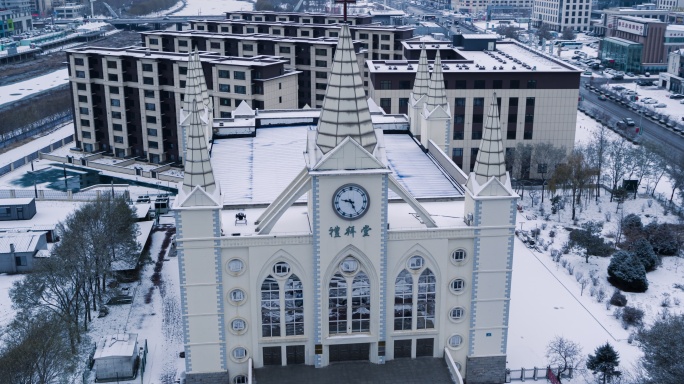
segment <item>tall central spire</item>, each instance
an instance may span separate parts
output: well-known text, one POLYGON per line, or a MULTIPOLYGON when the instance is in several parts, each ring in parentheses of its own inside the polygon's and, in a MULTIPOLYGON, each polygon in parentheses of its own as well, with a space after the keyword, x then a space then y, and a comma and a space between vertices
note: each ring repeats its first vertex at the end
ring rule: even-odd
POLYGON ((483 184, 491 177, 503 178, 506 174, 504 146, 502 138, 500 119, 496 93, 493 93, 491 103, 485 123, 484 129, 474 167, 474 172, 478 183, 483 184))
POLYGON ((374 151, 377 141, 374 131, 361 76, 348 25, 343 23, 337 46, 318 125, 316 143, 324 155, 329 152, 348 136, 355 140, 370 153, 374 151))
POLYGON ((424 44, 421 44, 421 51, 418 64, 412 92, 412 96, 414 102, 418 100, 424 95, 426 95, 428 91, 430 78, 428 66, 428 61, 425 46, 424 44))
POLYGON ((431 113, 437 106, 445 107, 447 103, 446 92, 444 86, 444 81, 441 60, 439 50, 437 49, 434 64, 434 69, 430 81, 427 93, 428 97, 426 103, 427 108, 431 113))
POLYGON ((217 189, 210 160, 205 131, 208 127, 210 112, 203 102, 201 86, 204 82, 202 70, 198 52, 190 53, 188 61, 188 69, 186 79, 186 83, 181 124, 186 135, 185 161, 183 187, 184 193, 189 193, 198 185, 211 194, 217 189))

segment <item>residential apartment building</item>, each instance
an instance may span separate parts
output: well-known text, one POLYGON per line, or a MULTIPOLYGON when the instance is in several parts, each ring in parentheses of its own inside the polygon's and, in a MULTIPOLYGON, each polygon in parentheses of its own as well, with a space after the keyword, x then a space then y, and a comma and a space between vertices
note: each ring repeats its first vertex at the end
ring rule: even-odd
MULTIPOLYGON (((157 52, 142 48, 103 48, 86 47, 67 50, 67 58, 74 106, 75 146, 86 152, 107 152, 119 157, 139 157, 154 163, 167 162, 182 162, 182 140, 184 136, 177 118, 181 110, 186 79, 188 55, 179 53, 157 52)), ((229 117, 231 112, 243 101, 256 109, 272 109, 297 108, 297 71, 288 70, 284 65, 288 62, 279 57, 257 56, 250 58, 226 57, 213 53, 202 53, 200 57, 206 82, 204 96, 213 117, 229 117)), ((206 137, 211 138, 211 130, 206 137)))
POLYGON ((2 33, 2 37, 20 33, 33 29, 32 24, 32 14, 31 12, 34 6, 33 2, 29 0, 0 0, 0 33, 2 33))
POLYGON ((684 93, 684 50, 680 49, 681 50, 671 52, 668 57, 668 66, 667 71, 659 73, 659 83, 658 85, 674 93, 684 93))
POLYGON ((592 7, 592 0, 535 0, 533 7, 533 15, 532 22, 537 28, 542 24, 548 24, 552 30, 560 32, 566 28, 570 28, 577 31, 587 31, 590 27, 590 18, 592 7))
MULTIPOLYGON (((426 45, 427 57, 434 57, 436 51, 450 50, 461 58, 441 61, 447 100, 451 108, 449 153, 454 163, 466 172, 473 169, 483 129, 484 118, 487 106, 485 101, 493 92, 497 94, 506 151, 512 151, 518 143, 531 144, 546 142, 569 150, 573 147, 575 134, 579 91, 580 72, 555 58, 541 54, 515 42, 496 42, 493 50, 466 51, 461 48, 448 47, 448 43, 435 43, 426 45)), ((394 61, 368 60, 365 67, 368 73, 369 95, 386 113, 405 113, 411 115, 412 105, 409 98, 414 87, 418 60, 394 61)))
MULTIPOLYGON (((267 21, 225 20, 218 21, 204 20, 190 21, 190 29, 198 31, 233 34, 250 34, 255 33, 268 34, 273 36, 315 38, 323 37, 338 38, 341 24, 315 24, 312 16, 311 20, 303 17, 301 22, 279 21, 275 22, 267 21)), ((410 26, 395 26, 371 24, 350 25, 353 40, 360 40, 362 48, 367 50, 367 58, 375 60, 402 60, 402 50, 401 41, 413 37, 414 28, 410 26)))
POLYGON ((669 10, 658 9, 652 4, 650 5, 640 5, 628 8, 611 8, 598 11, 601 16, 600 22, 593 25, 593 29, 598 35, 607 37, 614 36, 614 32, 618 27, 618 19, 624 17, 635 17, 653 19, 667 23, 669 10))
MULTIPOLYGON (((226 19, 233 20, 241 20, 261 22, 290 22, 299 23, 322 24, 340 24, 344 22, 344 16, 341 14, 336 14, 309 12, 283 12, 261 11, 230 11, 225 13, 226 19)), ((368 14, 354 14, 349 13, 347 19, 349 26, 368 24, 372 24, 372 16, 368 14)))
POLYGON ((680 10, 684 9, 684 0, 657 0, 656 4, 658 9, 670 10, 673 11, 680 10))
MULTIPOLYGON (((298 94, 297 107, 302 108, 306 105, 320 109, 325 92, 337 41, 337 37, 293 37, 277 36, 260 33, 244 34, 231 34, 213 33, 201 31, 156 31, 142 33, 143 45, 154 51, 186 53, 195 49, 202 51, 213 51, 225 56, 250 57, 259 55, 280 56, 287 61, 284 67, 299 71, 297 90, 298 94)), ((363 67, 365 60, 365 51, 358 40, 353 42, 359 67, 363 67)))
POLYGON ((457 11, 470 13, 473 14, 482 12, 486 12, 488 8, 493 9, 502 9, 507 8, 511 10, 520 11, 523 9, 531 10, 535 0, 452 0, 452 8, 457 11))

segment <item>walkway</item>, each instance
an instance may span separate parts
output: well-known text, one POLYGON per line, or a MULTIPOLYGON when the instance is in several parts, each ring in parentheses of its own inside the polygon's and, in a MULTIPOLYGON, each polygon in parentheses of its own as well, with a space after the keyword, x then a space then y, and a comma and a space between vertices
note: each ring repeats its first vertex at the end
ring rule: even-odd
POLYGON ((255 376, 259 384, 318 384, 322 383, 329 384, 393 384, 397 383, 406 384, 448 384, 452 383, 445 361, 441 358, 419 358, 417 359, 398 359, 390 361, 383 365, 379 365, 366 362, 358 362, 338 363, 322 368, 304 365, 278 366, 271 366, 255 370, 255 376))

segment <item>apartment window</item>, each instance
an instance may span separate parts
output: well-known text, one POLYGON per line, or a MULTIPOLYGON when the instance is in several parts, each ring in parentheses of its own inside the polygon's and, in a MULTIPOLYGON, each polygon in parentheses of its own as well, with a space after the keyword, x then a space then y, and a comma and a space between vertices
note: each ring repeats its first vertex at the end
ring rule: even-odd
POLYGON ((321 83, 316 83, 315 88, 318 90, 323 90, 327 89, 327 84, 321 83))
POLYGON ((234 79, 239 80, 245 80, 246 78, 245 72, 241 71, 234 71, 233 76, 234 74, 234 79))
POLYGON ((230 118, 231 116, 231 112, 221 111, 220 113, 220 117, 223 118, 230 118))
POLYGON ((219 91, 222 92, 230 92, 230 85, 228 84, 219 84, 219 91))
POLYGON ((155 97, 155 93, 154 90, 144 90, 144 97, 147 98, 153 98, 155 97))
POLYGON ((79 78, 85 78, 85 72, 83 71, 78 71, 77 69, 76 73, 76 77, 79 78))
POLYGON ((187 67, 181 66, 179 66, 179 74, 182 75, 187 75, 187 67))
POLYGON ((108 74, 108 80, 111 81, 118 81, 118 75, 114 74, 108 74))
POLYGON ((474 83, 474 89, 485 89, 485 80, 475 80, 474 83))
MULTIPOLYGON (((186 84, 186 81, 184 80, 180 80, 179 83, 179 87, 181 88, 185 88, 186 84)), ((184 95, 184 94, 179 95, 181 96, 181 101, 183 101, 184 95)))
POLYGON ((381 35, 381 40, 387 41, 390 40, 390 36, 388 35, 381 35))
POLYGON ((114 86, 109 86, 109 90, 110 94, 119 94, 119 88, 114 86))
POLYGON ((389 60, 389 54, 381 54, 380 57, 381 60, 389 60))
POLYGON ((246 51, 253 51, 253 45, 251 44, 244 44, 243 46, 243 50, 246 51))
POLYGON ((279 35, 281 34, 281 30, 279 29, 273 29, 272 32, 273 35, 279 35))
POLYGON ((359 35, 359 39, 366 40, 368 39, 368 34, 366 33, 362 33, 360 34, 359 35))
POLYGON ((81 126, 84 127, 90 127, 90 121, 86 119, 81 119, 80 122, 81 126))
POLYGON ((457 89, 466 89, 467 84, 466 81, 467 80, 457 80, 456 79, 454 88, 457 89))
POLYGON ((400 80, 399 83, 399 89, 411 89, 411 84, 410 80, 400 80))
POLYGON ((86 84, 81 83, 77 83, 77 90, 79 90, 86 91, 87 89, 86 84))
POLYGON ((409 100, 408 98, 399 98, 399 113, 405 114, 408 112, 408 108, 409 100))
POLYGON ((218 42, 211 42, 210 44, 210 48, 215 49, 220 49, 220 43, 218 42))
POLYGON ((457 164, 462 161, 463 153, 463 148, 453 148, 452 151, 452 160, 457 164))
POLYGON ((511 80, 510 83, 510 88, 513 89, 519 89, 520 87, 520 81, 518 80, 511 80))
POLYGON ((120 100, 118 99, 111 99, 110 101, 110 105, 116 107, 120 107, 120 100))
POLYGON ((464 98, 455 98, 455 99, 454 103, 455 107, 465 107, 466 103, 466 99, 464 98))
POLYGON ((179 40, 178 42, 178 46, 181 47, 187 47, 188 45, 188 41, 184 40, 179 40))
POLYGON ((143 84, 148 85, 154 85, 154 79, 151 77, 143 77, 143 84))
POLYGON ((107 61, 107 68, 112 69, 118 68, 117 67, 117 62, 115 61, 107 61))
POLYGON ((388 44, 381 44, 380 47, 381 50, 390 50, 390 45, 388 44))
POLYGON ((75 58, 74 61, 75 65, 79 65, 80 66, 84 65, 84 61, 83 58, 75 58))
POLYGON ((157 129, 149 128, 147 130, 147 134, 148 136, 152 136, 156 137, 158 134, 158 133, 157 129))
MULTIPOLYGON (((91 132, 85 131, 80 132, 82 133, 82 138, 85 139, 91 139, 92 135, 91 136, 91 132)), ((83 123, 83 120, 82 121, 83 123)))
POLYGON ((230 78, 230 71, 228 70, 219 70, 218 73, 218 77, 221 78, 230 78))
POLYGON ((338 32, 331 32, 333 31, 329 32, 329 37, 337 37, 339 36, 338 32))
POLYGON ((315 66, 318 67, 327 67, 327 61, 323 60, 316 60, 315 62, 315 66))
POLYGON ((154 103, 145 103, 145 110, 150 111, 155 111, 156 109, 156 107, 154 103))
POLYGON ((315 49, 315 55, 322 56, 326 56, 327 54, 327 49, 315 49))
POLYGON ((302 37, 306 37, 310 36, 310 32, 308 31, 300 31, 300 33, 302 37))
POLYGON ((537 85, 537 81, 535 80, 528 80, 527 83, 527 88, 530 89, 536 89, 537 85))
POLYGON ((381 98, 380 101, 380 107, 387 113, 391 113, 391 98, 381 98))
POLYGON ((526 107, 534 107, 535 105, 535 98, 533 97, 527 97, 526 100, 526 107))
POLYGON ((246 87, 244 86, 235 85, 234 88, 235 93, 240 94, 246 94, 246 87))
POLYGON ((153 65, 149 63, 143 63, 142 66, 142 70, 145 72, 152 72, 153 70, 153 65))
POLYGON ((122 136, 114 136, 114 142, 117 143, 123 143, 124 141, 122 136))
POLYGON ((123 131, 122 125, 117 123, 113 123, 115 124, 112 124, 112 129, 115 131, 123 131))
POLYGON ((219 100, 219 104, 222 106, 231 106, 231 99, 227 98, 220 98, 219 100))
POLYGON ((146 122, 152 124, 156 124, 157 122, 157 120, 155 116, 146 116, 146 122))
POLYGON ((115 111, 111 112, 111 114, 112 118, 119 119, 123 118, 122 117, 122 116, 121 112, 117 111, 115 111))
POLYGON ((153 141, 149 141, 148 143, 148 147, 151 149, 158 149, 159 147, 158 142, 153 141))
POLYGON ((382 89, 387 90, 392 88, 392 84, 391 80, 381 80, 380 83, 380 88, 378 89, 382 89))
POLYGON ((492 88, 495 89, 502 89, 503 87, 503 81, 501 80, 493 80, 493 83, 492 88))
POLYGON ((157 45, 159 43, 157 38, 149 38, 149 41, 150 45, 157 45))
POLYGON ((79 95, 78 97, 78 101, 83 103, 87 103, 88 101, 88 100, 87 96, 83 95, 79 95))
POLYGON ((474 98, 473 101, 473 106, 476 107, 483 107, 484 105, 484 98, 474 98))
POLYGON ((279 51, 280 53, 284 53, 289 54, 291 51, 290 47, 281 47, 283 46, 279 47, 279 51))
POLYGON ((316 94, 315 98, 317 101, 321 101, 324 100, 324 96, 326 95, 320 94, 316 94))
POLYGON ((328 74, 325 72, 316 72, 315 75, 316 78, 319 79, 326 79, 328 78, 328 74))

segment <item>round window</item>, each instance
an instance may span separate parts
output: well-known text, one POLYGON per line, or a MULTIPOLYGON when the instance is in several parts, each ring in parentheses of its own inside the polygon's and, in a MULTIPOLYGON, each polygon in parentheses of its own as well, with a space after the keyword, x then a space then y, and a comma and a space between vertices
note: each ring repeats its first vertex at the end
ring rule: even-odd
POLYGON ((276 276, 283 277, 289 274, 290 270, 290 267, 288 263, 284 262, 279 262, 274 265, 273 270, 273 271, 276 276))
POLYGON ((453 279, 450 284, 450 288, 453 293, 460 293, 464 291, 465 287, 465 281, 462 279, 453 279))
POLYGON ((458 348, 462 345, 463 341, 463 339, 461 335, 456 334, 454 335, 453 335, 449 338, 448 343, 449 347, 454 349, 458 348))
POLYGON ((231 354, 234 360, 240 361, 243 360, 247 358, 247 350, 243 347, 237 347, 233 349, 231 354))
POLYGON ((413 256, 408 260, 407 264, 407 268, 411 270, 418 270, 422 268, 424 264, 424 260, 423 257, 416 255, 417 256, 413 256))
POLYGON ((246 320, 239 318, 231 320, 231 331, 233 331, 233 333, 239 334, 245 331, 247 326, 246 320))
POLYGON ((358 269, 358 262, 355 258, 350 256, 346 258, 341 262, 340 266, 340 270, 345 273, 350 274, 351 274, 355 273, 358 269))
POLYGON ((465 308, 461 307, 455 307, 450 310, 450 311, 449 315, 451 320, 456 321, 462 320, 465 314, 465 308))
POLYGON ((227 266, 227 270, 230 274, 234 275, 237 275, 241 274, 244 270, 244 263, 242 260, 238 259, 232 259, 228 261, 227 266))
POLYGON ((234 304, 238 305, 242 304, 246 300, 246 296, 245 292, 241 289, 234 289, 229 292, 229 300, 234 304))
POLYGON ((453 251, 451 255, 451 260, 456 263, 460 263, 466 260, 466 253, 464 249, 459 249, 454 251, 453 251))

